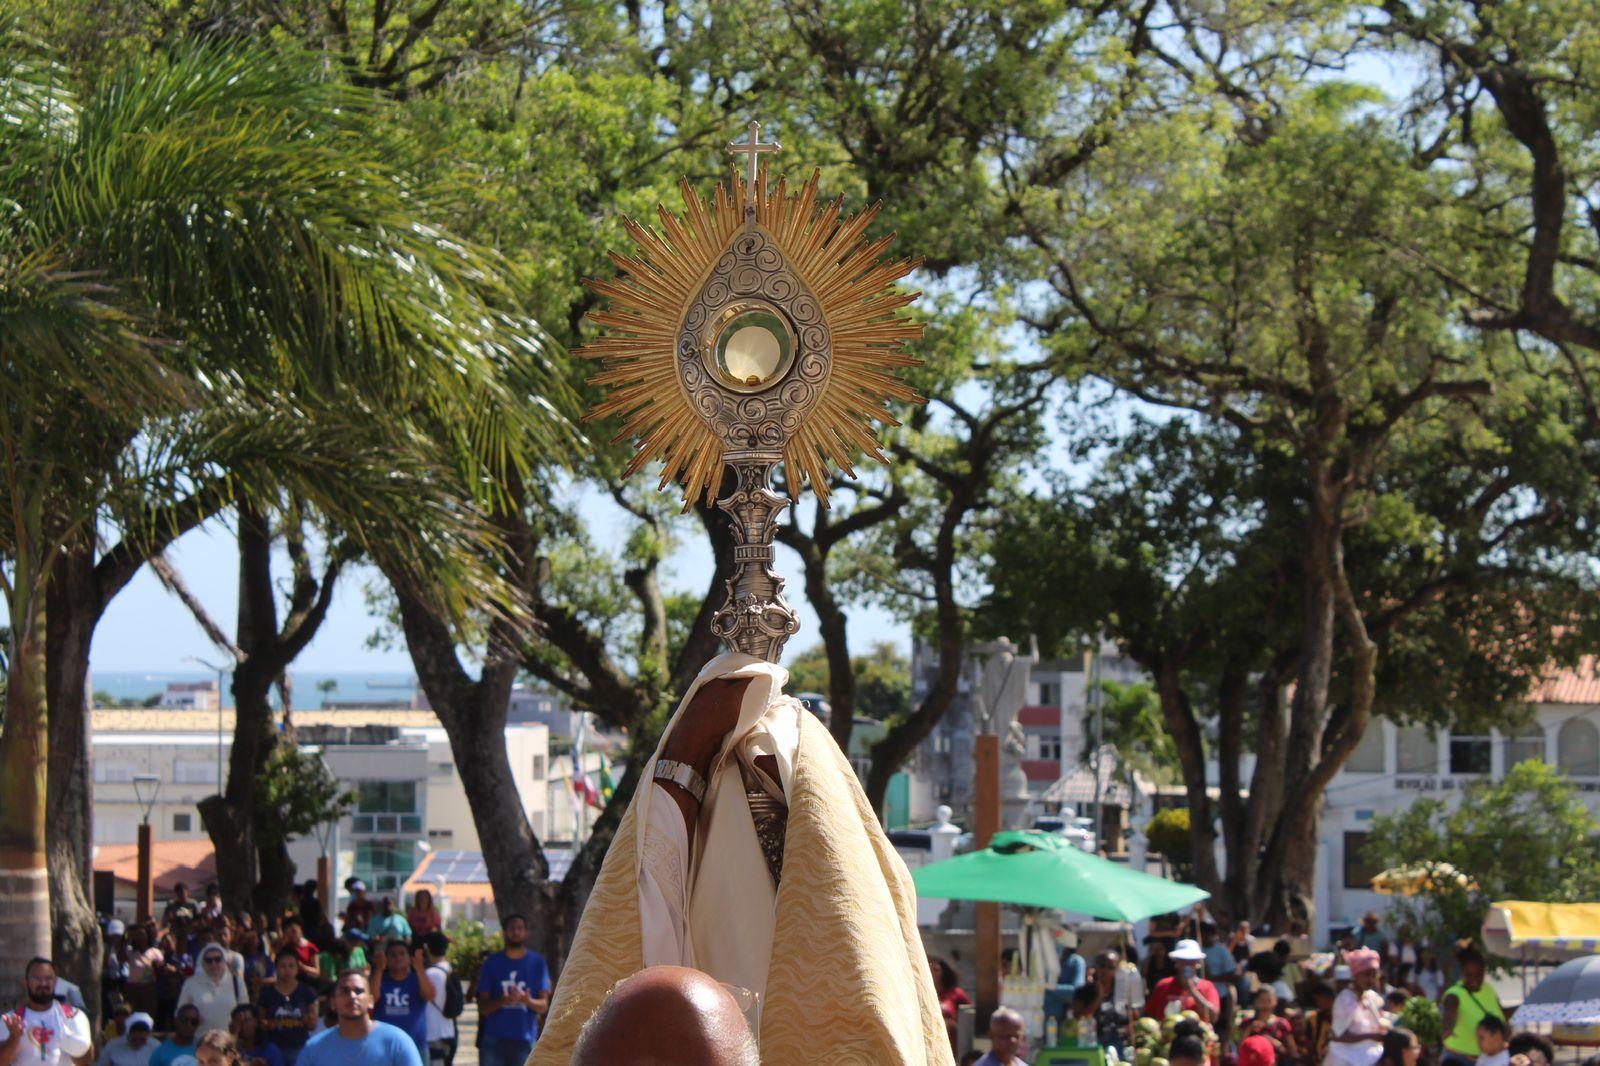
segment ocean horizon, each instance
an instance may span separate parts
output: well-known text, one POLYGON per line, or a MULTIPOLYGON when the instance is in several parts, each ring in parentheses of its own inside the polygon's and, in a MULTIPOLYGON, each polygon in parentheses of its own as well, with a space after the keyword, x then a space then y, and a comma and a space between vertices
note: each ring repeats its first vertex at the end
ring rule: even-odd
MULTIPOLYGON (((360 701, 387 702, 402 700, 409 702, 416 688, 415 674, 403 671, 327 672, 311 671, 290 671, 293 710, 316 710, 328 699, 348 704, 360 701)), ((105 693, 114 701, 125 700, 141 701, 163 692, 169 683, 216 681, 216 673, 207 671, 178 670, 174 671, 92 671, 90 677, 90 691, 105 693)), ((223 677, 223 706, 232 706, 230 674, 223 677)))

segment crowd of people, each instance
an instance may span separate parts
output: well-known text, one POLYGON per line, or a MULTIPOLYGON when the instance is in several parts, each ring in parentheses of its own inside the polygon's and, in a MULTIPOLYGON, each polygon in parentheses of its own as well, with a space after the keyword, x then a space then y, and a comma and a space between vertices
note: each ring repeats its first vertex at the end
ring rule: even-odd
MULTIPOLYGON (((1062 952, 1060 984, 1047 996, 1047 1033, 1060 1032, 1060 1042, 1099 1045, 1121 1062, 1138 1062, 1133 1033, 1139 1018, 1175 1019, 1167 1056, 1170 1066, 1415 1066, 1424 1051, 1433 1051, 1440 1066, 1551 1066, 1555 1047, 1544 1034, 1513 1031, 1511 1016, 1487 980, 1486 959, 1468 944, 1454 954, 1448 975, 1436 954, 1416 944, 1403 928, 1391 935, 1371 913, 1327 952, 1312 952, 1302 930, 1263 940, 1243 921, 1226 933, 1201 913, 1185 929, 1176 922, 1146 938, 1142 960, 1131 944, 1084 959, 1071 946, 1062 952), (1401 1021, 1414 997, 1436 1004, 1443 1038, 1429 1049, 1401 1021)), ((990 1020, 990 1051, 970 1053, 961 1061, 992 1066, 1018 1065, 1027 1036, 1021 1013, 1002 1007, 990 1020)), ((930 964, 954 1045, 959 1008, 971 1001, 950 961, 934 958, 930 964)))
MULTIPOLYGON (((92 1032, 81 988, 59 976, 51 960, 37 957, 27 967, 24 1002, 0 1020, 0 1064, 125 1066, 452 1066, 458 1046, 457 1022, 469 992, 449 960, 451 942, 430 892, 419 890, 403 912, 388 897, 372 900, 361 880, 347 880, 348 906, 336 919, 324 913, 314 881, 297 888, 295 906, 278 915, 226 912, 215 885, 195 900, 180 883, 159 916, 133 922, 107 920, 99 1007, 104 1026, 92 1032)), ((479 1018, 477 1045, 483 1066, 521 1066, 530 1053, 549 1002, 550 982, 544 959, 526 946, 530 929, 525 918, 513 914, 502 920, 503 949, 484 959, 473 983, 479 1018)))

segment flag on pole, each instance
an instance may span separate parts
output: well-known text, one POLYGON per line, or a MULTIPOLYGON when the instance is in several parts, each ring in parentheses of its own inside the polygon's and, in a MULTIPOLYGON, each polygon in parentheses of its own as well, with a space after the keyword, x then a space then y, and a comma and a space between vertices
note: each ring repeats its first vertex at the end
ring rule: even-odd
POLYGON ((600 785, 600 794, 603 801, 609 803, 615 791, 615 784, 610 772, 606 759, 602 757, 599 771, 600 785))
POLYGON ((590 779, 583 766, 584 745, 586 741, 587 724, 586 715, 580 715, 578 733, 572 749, 573 768, 572 787, 574 795, 590 806, 598 808, 604 807, 598 790, 590 779))

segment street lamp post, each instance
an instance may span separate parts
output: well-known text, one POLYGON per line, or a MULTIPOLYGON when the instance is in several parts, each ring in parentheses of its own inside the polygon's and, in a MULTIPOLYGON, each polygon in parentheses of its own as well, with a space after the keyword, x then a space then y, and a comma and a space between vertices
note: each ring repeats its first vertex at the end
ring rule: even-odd
POLYGON ((137 833, 137 864, 136 917, 142 921, 151 918, 153 910, 153 891, 152 868, 153 837, 150 816, 161 790, 161 779, 154 774, 140 774, 133 777, 132 781, 137 801, 142 809, 142 820, 137 833), (150 793, 146 799, 146 789, 150 793))
POLYGON ((223 702, 222 698, 223 682, 228 666, 215 664, 196 656, 187 656, 184 661, 193 662, 215 671, 217 676, 217 713, 216 746, 217 779, 216 784, 218 794, 222 794, 224 785, 223 764, 223 702))
MULTIPOLYGON (((330 921, 334 918, 337 904, 338 875, 339 823, 344 815, 340 814, 320 822, 314 829, 320 851, 317 861, 317 878, 318 894, 326 918, 330 921)), ((326 763, 322 760, 326 749, 317 749, 317 757, 326 771, 326 763)))

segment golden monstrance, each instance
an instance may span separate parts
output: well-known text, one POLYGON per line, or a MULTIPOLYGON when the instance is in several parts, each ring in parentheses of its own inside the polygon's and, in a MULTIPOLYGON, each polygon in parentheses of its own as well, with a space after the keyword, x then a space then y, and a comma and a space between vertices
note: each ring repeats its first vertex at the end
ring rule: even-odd
POLYGON ((732 142, 729 151, 746 155, 746 174, 716 188, 709 204, 682 182, 683 215, 659 207, 660 231, 631 220, 626 224, 637 254, 610 256, 624 276, 588 284, 611 304, 592 316, 604 333, 579 353, 602 360, 604 369, 591 380, 610 393, 588 413, 588 419, 624 418, 617 440, 637 439, 637 451, 625 474, 662 462, 661 486, 683 484, 686 505, 700 497, 711 503, 728 465, 735 474, 733 489, 715 505, 730 516, 735 532, 735 570, 712 628, 731 648, 775 662, 799 622, 782 595, 783 580, 772 568, 776 520, 790 500, 772 490, 772 473, 781 461, 792 493, 808 484, 826 507, 831 470, 855 476, 850 457, 857 451, 882 459, 873 424, 897 425, 886 404, 920 400, 894 373, 919 362, 904 349, 923 329, 898 313, 919 295, 897 285, 921 260, 881 260, 894 235, 868 241, 864 235, 881 204, 842 219, 842 198, 819 205, 817 172, 792 194, 782 178, 771 188, 761 157, 782 147, 760 141, 760 125, 752 121, 748 140, 732 142))

